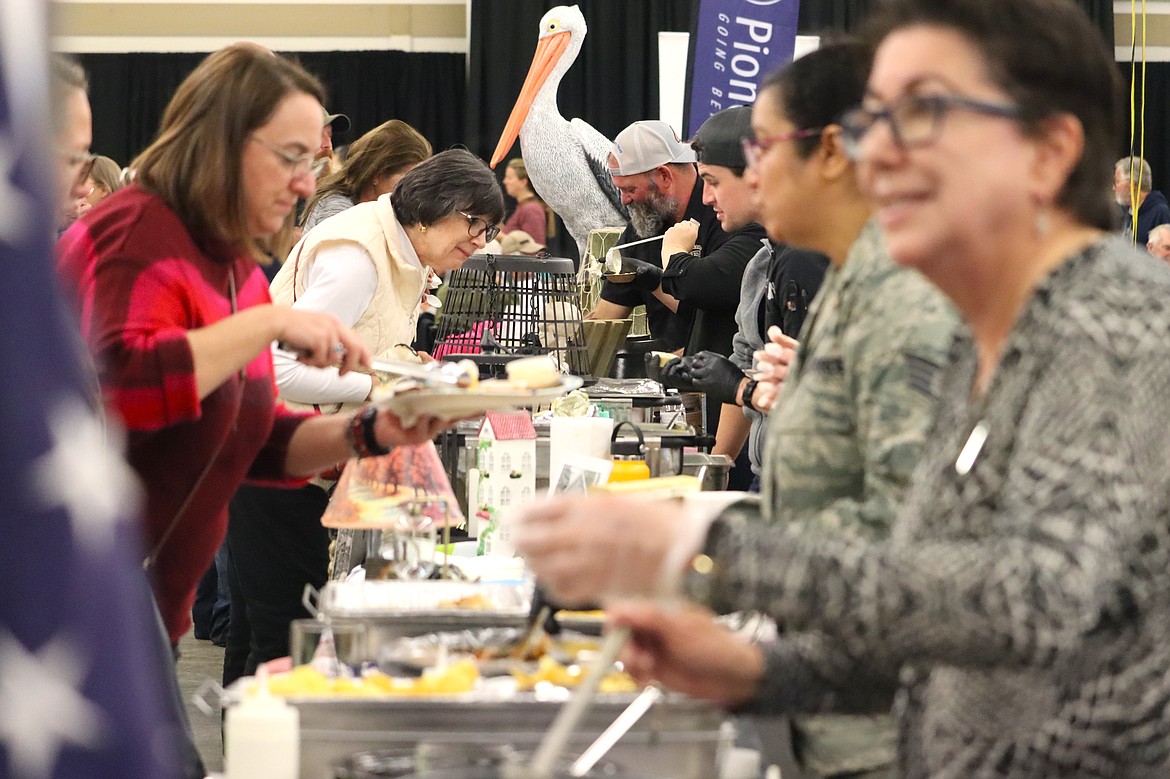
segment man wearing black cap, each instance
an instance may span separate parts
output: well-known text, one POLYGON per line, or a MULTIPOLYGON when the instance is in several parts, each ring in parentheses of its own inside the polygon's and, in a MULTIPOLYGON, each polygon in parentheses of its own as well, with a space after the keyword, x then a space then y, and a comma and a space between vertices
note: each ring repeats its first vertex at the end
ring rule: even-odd
MULTIPOLYGON (((794 339, 798 334, 810 301, 815 294, 828 267, 828 259, 818 253, 791 248, 762 238, 760 248, 744 270, 735 322, 737 326, 730 358, 706 350, 667 364, 661 371, 661 380, 668 386, 699 389, 707 393, 709 402, 723 403, 714 452, 736 458, 750 433, 749 452, 752 470, 758 477, 762 463, 765 417, 751 404, 755 385, 747 376, 755 351, 763 348, 767 328, 774 324, 794 339)), ((697 155, 698 171, 704 183, 703 202, 711 206, 725 231, 731 233, 755 225, 758 214, 754 181, 744 177, 746 162, 743 150, 743 140, 752 137, 750 106, 737 106, 712 115, 700 128, 690 143, 697 155)))

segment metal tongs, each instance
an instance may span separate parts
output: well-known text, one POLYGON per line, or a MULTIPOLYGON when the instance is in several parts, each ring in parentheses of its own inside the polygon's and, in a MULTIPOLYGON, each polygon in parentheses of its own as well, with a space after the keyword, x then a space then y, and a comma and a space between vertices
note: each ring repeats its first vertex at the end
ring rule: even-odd
POLYGON ((478 376, 473 377, 459 364, 450 362, 436 361, 420 364, 394 360, 384 360, 372 359, 369 365, 374 371, 414 379, 431 386, 444 385, 465 388, 472 386, 478 376))
MULTIPOLYGON (((455 363, 438 361, 427 363, 415 363, 397 360, 373 359, 369 366, 373 371, 413 379, 427 386, 451 386, 459 388, 471 387, 477 377, 473 377, 461 366, 455 363)), ((279 343, 271 349, 274 355, 293 360, 301 359, 303 352, 283 343, 279 343)))
POLYGON ((560 609, 548 599, 541 587, 537 585, 534 590, 526 627, 515 647, 509 654, 509 658, 520 660, 526 658, 545 636, 556 636, 560 634, 561 628, 555 617, 555 612, 560 609))
MULTIPOLYGON (((527 779, 543 779, 552 775, 553 766, 592 703, 602 678, 609 672, 618 654, 629 638, 630 631, 629 627, 619 627, 606 635, 592 665, 569 699, 561 709, 543 738, 530 763, 522 773, 527 779)), ((609 747, 604 747, 587 758, 595 762, 609 747)), ((588 769, 582 770, 578 766, 576 776, 584 775, 588 769)), ((619 732, 614 740, 621 737, 619 732)), ((630 727, 623 723, 624 728, 630 727)))

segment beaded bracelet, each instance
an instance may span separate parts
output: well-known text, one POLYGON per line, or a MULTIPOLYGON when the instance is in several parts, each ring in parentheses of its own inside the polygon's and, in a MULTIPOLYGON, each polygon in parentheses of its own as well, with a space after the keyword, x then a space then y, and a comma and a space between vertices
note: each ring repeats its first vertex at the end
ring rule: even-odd
POLYGON ((347 442, 356 457, 361 458, 384 455, 391 451, 390 447, 383 446, 378 442, 375 432, 375 424, 377 416, 376 406, 366 405, 354 414, 347 425, 345 433, 347 442))

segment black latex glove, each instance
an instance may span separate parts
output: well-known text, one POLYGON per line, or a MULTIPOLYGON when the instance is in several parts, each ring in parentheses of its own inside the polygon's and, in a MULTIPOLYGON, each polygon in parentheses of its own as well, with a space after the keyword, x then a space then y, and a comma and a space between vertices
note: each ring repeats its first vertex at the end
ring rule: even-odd
POLYGON ((650 364, 652 359, 655 366, 659 365, 658 356, 653 354, 646 354, 648 376, 657 380, 665 387, 677 389, 690 392, 698 389, 692 380, 690 369, 690 357, 676 358, 661 366, 652 369, 650 364))
POLYGON ((739 385, 745 377, 744 372, 727 358, 712 351, 703 351, 683 359, 689 361, 689 372, 691 380, 696 388, 706 393, 710 399, 723 403, 734 404, 739 385))
POLYGON ((621 273, 635 273, 636 277, 627 284, 641 291, 652 292, 660 286, 663 273, 663 269, 650 263, 630 257, 622 256, 621 273))

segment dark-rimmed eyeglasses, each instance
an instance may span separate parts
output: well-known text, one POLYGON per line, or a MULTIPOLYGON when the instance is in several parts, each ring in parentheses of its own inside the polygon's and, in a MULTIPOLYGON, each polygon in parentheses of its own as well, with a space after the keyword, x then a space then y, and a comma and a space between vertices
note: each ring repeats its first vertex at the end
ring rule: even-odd
POLYGON ((90 152, 79 152, 62 149, 57 149, 58 153, 69 167, 77 169, 76 176, 76 181, 83 181, 89 178, 98 155, 90 152))
POLYGON ((773 146, 780 143, 817 136, 823 132, 824 127, 819 127, 792 131, 787 133, 759 138, 745 138, 741 140, 746 165, 750 168, 756 167, 761 157, 773 146))
POLYGON ((988 116, 1019 119, 1022 111, 1016 105, 983 101, 956 95, 907 95, 883 108, 859 107, 846 113, 841 120, 846 151, 854 160, 859 157, 861 140, 880 120, 888 123, 895 144, 903 150, 927 146, 937 141, 947 115, 955 110, 964 110, 988 116))
POLYGON ((319 177, 327 165, 329 160, 325 157, 317 158, 317 150, 300 153, 296 153, 255 135, 251 135, 250 138, 272 152, 284 162, 295 179, 311 173, 314 178, 319 177))
POLYGON ((485 243, 494 240, 500 232, 500 226, 491 224, 479 217, 474 216, 458 210, 458 213, 468 220, 468 233, 470 237, 475 238, 481 235, 485 236, 485 243))

